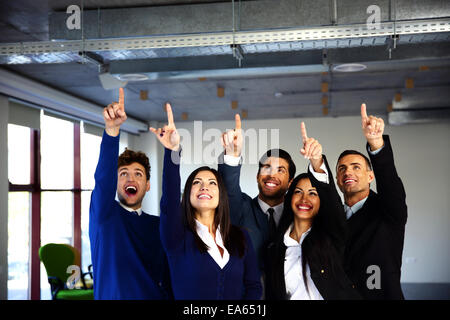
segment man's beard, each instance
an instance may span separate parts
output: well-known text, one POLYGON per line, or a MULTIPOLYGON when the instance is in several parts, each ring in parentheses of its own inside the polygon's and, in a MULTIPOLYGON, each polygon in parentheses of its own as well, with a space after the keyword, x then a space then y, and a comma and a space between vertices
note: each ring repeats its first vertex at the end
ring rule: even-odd
MULTIPOLYGON (((275 200, 280 199, 284 197, 287 191, 282 188, 280 188, 277 192, 270 194, 268 194, 264 193, 264 190, 260 183, 258 183, 258 185, 259 193, 265 197, 267 199, 273 199, 275 200)), ((263 181, 262 184, 264 183, 263 181)))
POLYGON ((132 207, 137 206, 135 205, 140 205, 142 203, 143 197, 141 197, 134 203, 129 204, 127 203, 125 198, 119 193, 118 194, 118 198, 121 203, 126 206, 131 208, 132 207))

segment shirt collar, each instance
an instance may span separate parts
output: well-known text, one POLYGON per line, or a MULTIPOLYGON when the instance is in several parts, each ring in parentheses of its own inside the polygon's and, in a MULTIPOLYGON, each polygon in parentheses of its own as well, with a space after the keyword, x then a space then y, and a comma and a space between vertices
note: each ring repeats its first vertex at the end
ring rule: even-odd
POLYGON ((142 208, 143 207, 137 208, 139 209, 134 209, 129 207, 125 205, 121 202, 119 201, 120 206, 129 212, 136 212, 139 216, 143 213, 142 208))
POLYGON ((299 242, 298 242, 294 239, 290 237, 290 234, 294 226, 294 223, 292 223, 285 233, 284 236, 284 245, 285 243, 286 247, 290 247, 301 246, 302 243, 304 239, 309 233, 311 230, 311 228, 310 228, 305 232, 302 235, 299 242))
POLYGON ((346 213, 347 219, 348 219, 359 210, 362 208, 368 198, 368 196, 364 198, 356 203, 352 206, 351 207, 347 205, 344 202, 344 209, 346 213))
POLYGON ((271 209, 269 208, 273 208, 274 211, 275 209, 275 215, 281 215, 282 211, 283 213, 284 202, 282 202, 274 207, 269 206, 268 204, 263 201, 258 197, 258 201, 259 205, 260 206, 262 211, 267 214, 267 210, 271 209))
MULTIPOLYGON (((214 240, 208 230, 208 227, 199 222, 197 219, 194 219, 196 224, 196 229, 197 233, 203 242, 204 241, 208 246, 208 243, 212 240, 214 243, 214 240)), ((220 226, 218 226, 216 230, 215 239, 215 243, 222 248, 224 248, 223 240, 221 236, 220 230, 220 226)))
POLYGON ((269 208, 273 208, 274 210, 274 216, 276 223, 278 223, 282 213, 283 212, 284 202, 282 202, 279 204, 273 207, 270 206, 258 197, 257 199, 260 206, 260 207, 264 213, 268 215, 268 212, 267 212, 269 208))

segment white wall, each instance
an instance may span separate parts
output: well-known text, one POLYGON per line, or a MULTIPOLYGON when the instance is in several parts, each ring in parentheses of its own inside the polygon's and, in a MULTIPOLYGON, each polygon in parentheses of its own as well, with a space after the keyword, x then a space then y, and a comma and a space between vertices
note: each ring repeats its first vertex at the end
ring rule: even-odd
MULTIPOLYGON (((406 229, 402 274, 402 282, 441 282, 450 283, 450 251, 447 247, 450 243, 450 199, 449 195, 450 185, 450 152, 449 148, 450 122, 438 124, 409 125, 397 127, 386 125, 385 133, 390 135, 398 172, 404 183, 406 191, 409 217, 406 229)), ((305 121, 308 135, 319 140, 330 162, 330 166, 334 169, 339 153, 345 149, 355 149, 364 152, 365 140, 361 132, 359 115, 354 117, 298 119, 266 120, 243 121, 243 129, 267 130, 267 134, 279 132, 280 147, 289 152, 295 161, 298 173, 306 171, 307 162, 299 154, 301 140, 300 129, 300 121, 305 121)), ((202 164, 191 161, 201 159, 198 151, 203 147, 212 150, 214 145, 218 146, 217 150, 221 151, 220 141, 206 137, 202 139, 203 134, 209 129, 223 130, 234 127, 234 120, 226 121, 203 122, 201 131, 198 124, 195 130, 193 122, 177 122, 177 129, 187 129, 191 134, 191 143, 184 142, 183 148, 197 151, 188 159, 191 163, 182 164, 182 187, 189 173, 202 164)), ((256 182, 257 164, 247 164, 253 155, 248 149, 255 147, 255 142, 250 146, 248 141, 244 153, 245 157, 241 177, 241 188, 252 197, 258 194, 256 182)), ((268 149, 274 146, 273 141, 268 137, 269 143, 256 148, 257 158, 268 149)), ((159 203, 151 201, 151 212, 159 212, 159 203)), ((206 164, 216 168, 215 161, 206 164)), ((158 144, 156 149, 160 155, 162 150, 158 144)), ((265 135, 263 131, 259 140, 264 140, 265 135)), ((148 143, 155 142, 155 138, 151 137, 148 143)), ((153 166, 153 177, 157 172, 153 166)), ((209 134, 215 132, 209 130, 209 134)), ((144 139, 149 139, 146 135, 144 139)))
MULTIPOLYGON (((135 151, 143 151, 149 158, 151 170, 150 179, 150 190, 144 198, 142 206, 144 211, 153 215, 159 215, 160 210, 159 205, 161 194, 161 178, 162 168, 160 164, 162 163, 162 157, 161 157, 163 149, 159 145, 159 143, 153 133, 149 132, 145 133, 142 133, 138 136, 128 135, 128 147, 135 151)), ((157 123, 151 123, 152 126, 157 126, 157 123)))

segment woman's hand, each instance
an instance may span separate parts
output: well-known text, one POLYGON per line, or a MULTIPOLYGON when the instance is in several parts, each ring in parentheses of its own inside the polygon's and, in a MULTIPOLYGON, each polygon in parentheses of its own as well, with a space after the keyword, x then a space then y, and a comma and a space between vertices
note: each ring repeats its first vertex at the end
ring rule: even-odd
POLYGON ((177 131, 174 123, 172 110, 170 104, 166 102, 166 109, 168 121, 168 124, 161 128, 156 129, 152 127, 149 128, 150 131, 154 133, 163 146, 168 149, 175 151, 178 151, 180 147, 180 137, 177 131))

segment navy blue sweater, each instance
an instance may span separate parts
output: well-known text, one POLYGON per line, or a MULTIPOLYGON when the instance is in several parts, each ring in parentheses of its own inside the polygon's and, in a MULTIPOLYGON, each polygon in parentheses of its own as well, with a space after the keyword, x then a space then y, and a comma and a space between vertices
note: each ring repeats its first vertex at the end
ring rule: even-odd
POLYGON ((119 136, 111 137, 104 132, 100 152, 99 160, 95 174, 95 187, 91 195, 89 230, 94 280, 94 299, 167 299, 170 295, 170 282, 166 257, 160 241, 159 226, 159 218, 143 213, 140 216, 123 209, 115 199, 117 184, 117 176, 119 141, 119 136))
MULTIPOLYGON (((194 234, 182 223, 182 213, 180 199, 180 181, 179 164, 175 164, 171 159, 172 151, 165 149, 162 187, 160 232, 161 230, 161 240, 167 254, 171 275, 173 292, 175 299, 230 300, 250 299, 255 300, 261 298, 262 289, 260 281, 260 274, 255 253, 248 234, 244 231, 246 246, 245 254, 242 258, 230 252, 230 259, 222 270, 208 252, 201 253, 196 244, 194 234)), ((174 158, 178 157, 178 153, 174 152, 174 158)))

